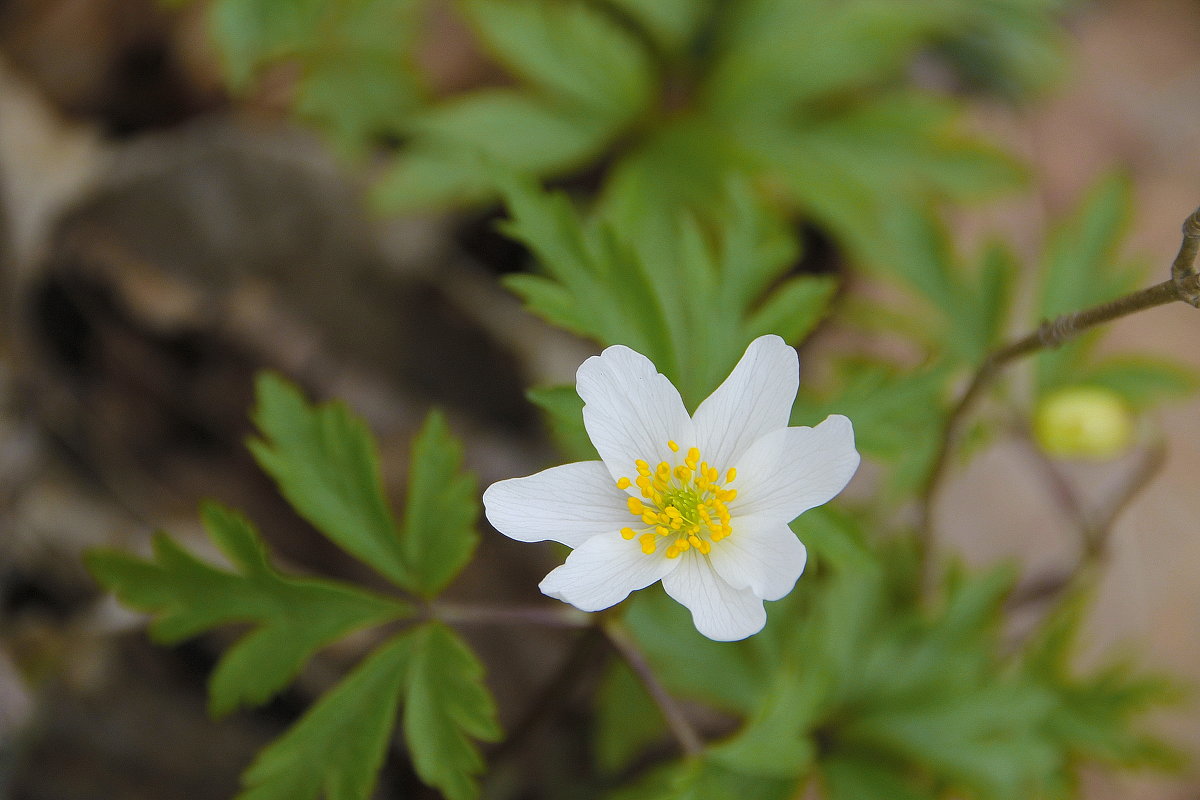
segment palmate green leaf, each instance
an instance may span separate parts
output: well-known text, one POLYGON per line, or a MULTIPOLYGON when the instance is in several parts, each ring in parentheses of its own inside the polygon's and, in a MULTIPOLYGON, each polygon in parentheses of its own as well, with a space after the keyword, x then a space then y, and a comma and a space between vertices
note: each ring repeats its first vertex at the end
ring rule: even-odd
POLYGON ((956 73, 967 84, 1011 100, 1021 100, 1045 90, 1055 83, 1063 74, 1069 48, 1069 39, 1061 21, 1072 0, 977 0, 971 3, 960 4, 966 12, 961 25, 938 39, 938 52, 950 61, 956 73))
POLYGON ((493 741, 500 737, 493 700, 482 682, 482 667, 459 637, 440 623, 427 623, 398 635, 379 647, 321 699, 286 734, 263 751, 242 778, 246 788, 237 800, 368 800, 390 743, 398 706, 402 701, 404 736, 418 776, 450 800, 472 800, 479 795, 475 777, 484 766, 473 739, 493 741))
POLYGON ((417 633, 406 633, 395 637, 372 653, 341 682, 320 699, 286 734, 262 751, 243 776, 244 789, 236 800, 366 800, 370 797, 388 748, 394 726, 398 702, 412 669, 417 633))
MULTIPOLYGON (((1042 278, 1037 309, 1040 319, 1047 319, 1116 298, 1134 288, 1140 281, 1143 270, 1121 259, 1120 248, 1131 217, 1131 195, 1128 181, 1119 175, 1109 175, 1095 184, 1075 211, 1052 231, 1045 248, 1041 270, 1042 278)), ((1075 339, 1055 349, 1041 352, 1036 356, 1036 376, 1038 392, 1044 393, 1074 382, 1098 334, 1092 333, 1075 339)))
POLYGON ((532 249, 544 274, 540 276, 516 276, 507 283, 535 312, 558 325, 608 344, 623 343, 648 356, 679 388, 687 404, 694 406, 719 384, 753 338, 769 331, 786 335, 792 343, 808 333, 821 318, 834 292, 834 283, 826 277, 794 276, 775 285, 795 258, 795 243, 743 184, 726 185, 724 214, 709 218, 679 217, 672 236, 662 238, 646 227, 629 230, 603 216, 586 222, 563 196, 547 194, 520 180, 509 180, 504 190, 512 218, 503 230, 532 249))
POLYGON ((919 242, 912 241, 915 219, 925 214, 928 203, 940 199, 964 200, 986 196, 1018 186, 1025 175, 1012 159, 959 130, 960 111, 950 102, 911 92, 896 91, 833 114, 781 124, 740 127, 734 134, 756 163, 755 171, 774 177, 803 211, 835 236, 865 266, 888 273, 924 255, 919 242))
POLYGON ((262 373, 257 380, 257 404, 252 417, 262 436, 247 443, 262 469, 274 479, 281 492, 297 512, 343 549, 359 558, 403 588, 413 588, 415 579, 407 568, 398 528, 383 493, 378 456, 370 431, 344 404, 336 402, 311 407, 297 388, 273 373, 262 373))
POLYGON ((729 769, 712 759, 705 758, 671 764, 655 769, 634 783, 607 795, 607 800, 727 800, 735 797, 741 800, 784 800, 794 796, 795 786, 791 781, 748 775, 729 769))
POLYGON ((937 445, 946 412, 947 382, 951 374, 948 363, 936 364, 911 372, 898 371, 893 365, 869 360, 847 360, 841 364, 836 387, 818 392, 803 383, 791 417, 793 425, 816 425, 830 413, 842 413, 854 420, 856 445, 863 454, 882 460, 891 467, 888 488, 892 496, 902 496, 919 485, 929 467, 937 445))
POLYGON ((884 0, 747 0, 726 16, 717 38, 717 55, 702 96, 702 105, 714 115, 726 119, 754 119, 792 116, 797 108, 831 94, 848 95, 859 89, 892 80, 933 36, 952 28, 962 12, 953 6, 920 0, 898 4, 884 0))
POLYGON ((371 194, 375 205, 390 212, 454 205, 478 201, 494 194, 492 163, 539 175, 556 175, 577 167, 597 155, 614 132, 612 124, 581 109, 530 93, 507 89, 482 90, 450 100, 411 116, 404 127, 411 144, 374 186, 371 194))
POLYGON ((338 147, 349 153, 359 152, 377 136, 397 133, 407 116, 422 104, 426 92, 412 59, 414 37, 419 26, 419 3, 415 0, 217 0, 210 10, 210 26, 229 81, 235 89, 245 89, 261 67, 288 59, 301 67, 294 98, 295 111, 327 132, 338 147))
POLYGON ((593 747, 595 760, 600 769, 611 774, 626 768, 651 744, 664 738, 668 732, 660 712, 642 684, 624 662, 614 661, 606 668, 595 696, 596 709, 593 719, 593 747))
POLYGON ((480 510, 477 482, 472 476, 461 471, 463 447, 450 433, 442 416, 435 412, 430 414, 412 446, 408 491, 404 516, 404 531, 401 544, 404 561, 409 571, 412 590, 428 597, 438 594, 461 570, 469 560, 480 538, 475 526, 480 510))
POLYGON ((543 93, 616 125, 622 125, 640 114, 649 102, 656 78, 647 52, 634 37, 598 5, 584 0, 460 0, 458 5, 468 22, 493 55, 511 72, 543 93))
POLYGON ((1081 631, 1092 596, 1089 590, 1071 592, 1043 622, 1022 655, 1022 668, 1029 678, 1047 688, 1054 698, 1054 709, 1045 722, 1046 734, 1061 747, 1064 759, 1063 780, 1054 785, 1053 797, 1072 797, 1076 779, 1069 767, 1084 759, 1121 767, 1148 767, 1169 772, 1183 765, 1180 753, 1159 738, 1142 731, 1142 719, 1151 711, 1179 704, 1184 696, 1178 683, 1164 676, 1144 673, 1128 660, 1109 660, 1086 674, 1075 667, 1081 631))
POLYGON ((823 759, 821 766, 822 785, 828 800, 873 800, 877 798, 891 800, 937 800, 941 795, 934 791, 925 792, 917 788, 911 779, 870 755, 845 755, 823 759))
POLYGON ((544 412, 551 435, 559 449, 569 460, 576 461, 599 460, 599 456, 584 427, 582 414, 583 402, 572 384, 552 387, 537 387, 527 391, 527 397, 544 412))
POLYGON ((95 551, 87 556, 87 565, 98 581, 130 606, 157 615, 150 631, 163 642, 176 642, 229 623, 250 623, 255 627, 222 657, 210 681, 210 708, 214 714, 225 714, 241 705, 261 705, 290 682, 303 664, 319 649, 357 629, 410 615, 413 610, 408 604, 332 581, 284 576, 270 566, 262 542, 249 520, 216 504, 207 504, 201 514, 210 537, 239 571, 223 571, 196 558, 163 533, 155 539, 155 557, 151 562, 117 551, 95 551))
POLYGON ((412 635, 414 642, 405 691, 404 725, 405 737, 415 769, 424 782, 439 789, 448 800, 472 800, 479 795, 475 777, 484 769, 484 762, 473 740, 496 741, 501 737, 494 701, 482 682, 483 668, 469 648, 452 630, 437 622, 420 626, 412 635))
POLYGON ((1082 368, 1079 378, 1080 384, 1108 389, 1119 395, 1133 409, 1144 409, 1162 400, 1185 396, 1195 391, 1200 384, 1200 376, 1196 371, 1181 364, 1142 356, 1122 356, 1105 359, 1082 368))
POLYGON ((611 0, 610 5, 623 11, 652 37, 660 50, 672 56, 684 55, 699 33, 704 22, 711 17, 717 0, 611 0))

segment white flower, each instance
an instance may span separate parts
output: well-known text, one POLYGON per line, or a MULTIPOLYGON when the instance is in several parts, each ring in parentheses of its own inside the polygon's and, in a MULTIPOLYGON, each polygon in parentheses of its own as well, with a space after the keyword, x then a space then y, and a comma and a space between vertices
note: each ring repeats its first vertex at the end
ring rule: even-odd
POLYGON ((796 351, 775 335, 756 338, 725 382, 689 417, 677 390, 646 357, 624 346, 612 346, 581 364, 576 377, 586 429, 602 460, 567 464, 527 477, 496 482, 482 496, 488 520, 501 533, 523 542, 553 540, 574 548, 564 564, 551 571, 540 584, 541 591, 585 611, 598 611, 619 603, 630 593, 661 580, 667 593, 690 610, 697 630, 713 640, 732 641, 752 635, 765 625, 764 600, 778 600, 790 592, 805 566, 806 550, 787 524, 804 511, 829 501, 844 488, 860 464, 849 419, 834 414, 814 428, 787 426, 799 383, 796 351))

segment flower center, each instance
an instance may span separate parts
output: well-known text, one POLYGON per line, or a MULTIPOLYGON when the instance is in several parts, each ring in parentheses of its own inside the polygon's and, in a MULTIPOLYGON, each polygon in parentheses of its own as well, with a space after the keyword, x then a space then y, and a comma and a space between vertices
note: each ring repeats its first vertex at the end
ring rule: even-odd
MULTIPOLYGON (((622 491, 636 484, 644 500, 628 497, 628 507, 631 514, 640 519, 642 526, 621 528, 621 535, 628 540, 638 537, 643 553, 654 554, 660 543, 666 543, 666 556, 673 559, 693 547, 703 554, 710 553, 712 544, 731 535, 730 513, 726 505, 737 496, 737 489, 724 488, 719 470, 702 460, 699 448, 690 447, 683 463, 673 468, 665 460, 652 468, 647 461, 639 459, 635 463, 638 478, 621 477, 615 484, 622 491)), ((725 473, 724 484, 732 483, 736 477, 736 469, 731 468, 725 473)), ((669 448, 675 453, 680 449, 676 442, 668 441, 669 448)))

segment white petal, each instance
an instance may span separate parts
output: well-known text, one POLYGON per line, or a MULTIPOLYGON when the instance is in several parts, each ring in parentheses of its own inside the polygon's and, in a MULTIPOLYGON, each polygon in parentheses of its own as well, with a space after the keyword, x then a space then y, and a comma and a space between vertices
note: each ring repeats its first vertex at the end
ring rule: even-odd
POLYGON ((806 564, 806 548, 787 525, 777 520, 758 517, 739 517, 732 520, 733 535, 713 544, 709 558, 718 575, 736 589, 748 589, 759 598, 772 601, 780 599, 790 593, 806 564))
POLYGON ((680 562, 678 567, 662 578, 664 588, 669 595, 691 611, 694 625, 701 634, 716 641, 736 641, 757 633, 765 624, 766 616, 762 601, 750 589, 735 589, 717 575, 706 557, 693 549, 682 554, 676 561, 680 562))
POLYGON ((626 506, 627 494, 617 489, 602 461, 573 463, 551 468, 527 477, 504 480, 493 484, 482 494, 487 520, 501 533, 517 541, 530 542, 553 540, 575 548, 599 533, 615 533, 635 520, 626 506))
POLYGON ((612 346, 585 361, 577 371, 577 391, 585 403, 583 414, 586 431, 613 478, 636 476, 634 462, 641 458, 653 464, 663 460, 676 464, 676 455, 667 446, 668 440, 674 440, 686 449, 692 437, 692 424, 678 392, 666 377, 658 372, 652 362, 644 356, 624 346, 612 346))
POLYGON ((655 554, 643 554, 637 540, 626 541, 618 533, 594 536, 571 553, 564 564, 551 571, 538 586, 544 594, 571 604, 583 611, 599 611, 622 601, 630 592, 645 588, 676 568, 677 560, 666 558, 661 549, 655 554))
POLYGON ((736 465, 738 457, 757 440, 769 432, 787 427, 798 386, 798 360, 796 351, 777 335, 766 335, 754 340, 727 379, 697 409, 694 422, 698 445, 705 460, 721 469, 736 465))
POLYGON ((792 427, 770 433, 757 441, 738 459, 738 478, 732 486, 738 490, 738 498, 729 506, 735 516, 754 515, 789 522, 804 511, 827 502, 843 489, 857 470, 860 458, 855 448, 852 425, 845 416, 832 415, 814 428, 792 427))

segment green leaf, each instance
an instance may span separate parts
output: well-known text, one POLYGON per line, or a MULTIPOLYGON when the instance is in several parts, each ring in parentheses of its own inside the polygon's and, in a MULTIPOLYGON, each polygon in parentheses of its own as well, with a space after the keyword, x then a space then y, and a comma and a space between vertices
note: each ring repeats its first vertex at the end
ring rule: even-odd
POLYGON ((405 589, 413 587, 415 579, 406 568, 397 526, 383 494, 378 455, 367 427, 342 402, 311 406, 296 388, 275 374, 263 373, 257 381, 257 405, 252 416, 263 437, 249 441, 249 447, 263 470, 268 473, 297 512, 346 551, 356 556, 405 589))
POLYGON ((722 213, 698 218, 683 216, 674 221, 672 236, 659 236, 654 226, 627 228, 603 215, 587 220, 562 196, 543 193, 522 180, 510 180, 504 190, 512 217, 504 232, 531 247, 545 275, 511 277, 507 283, 535 312, 554 323, 605 344, 622 343, 649 357, 676 384, 688 405, 694 407, 725 378, 752 339, 767 332, 780 333, 793 343, 810 331, 821 318, 836 287, 831 279, 812 276, 783 276, 796 254, 795 242, 744 183, 732 181, 724 187, 722 213))
POLYGON ((789 0, 752 0, 738 4, 736 13, 728 14, 717 40, 718 55, 703 98, 704 106, 723 118, 738 119, 788 116, 801 106, 833 94, 847 94, 898 75, 926 40, 953 24, 955 11, 941 4, 918 0, 901 5, 883 0, 789 0))
POLYGON ((821 771, 826 797, 830 800, 874 800, 879 797, 891 800, 936 800, 938 793, 919 791, 907 777, 879 761, 877 757, 866 755, 862 756, 846 755, 822 760, 821 771))
POLYGON ((526 93, 505 89, 479 91, 460 96, 412 117, 405 127, 413 142, 373 188, 374 203, 388 211, 399 211, 483 199, 496 191, 491 176, 493 163, 538 175, 552 175, 568 171, 595 156, 614 133, 613 125, 579 110, 526 93))
POLYGON ((496 58, 514 74, 550 96, 586 111, 591 116, 620 126, 641 113, 650 100, 654 77, 648 55, 633 37, 595 4, 578 0, 461 0, 459 5, 472 28, 496 58))
POLYGON ((378 648, 341 682, 326 694, 282 737, 261 752, 243 776, 244 789, 237 800, 366 800, 370 797, 388 749, 400 694, 411 671, 417 633, 404 633, 378 648))
POLYGON ((244 88, 258 66, 266 61, 300 50, 311 38, 326 10, 325 0, 218 0, 211 9, 210 23, 212 35, 218 46, 228 79, 235 88, 244 88))
POLYGON ((254 627, 219 662, 210 682, 210 711, 223 715, 242 705, 261 705, 282 689, 317 650, 355 630, 412 614, 408 604, 331 581, 283 576, 269 565, 263 544, 249 520, 216 504, 205 504, 201 515, 210 538, 239 570, 235 573, 220 570, 196 558, 163 533, 155 537, 153 562, 115 551, 94 551, 87 556, 87 565, 98 581, 130 606, 156 615, 150 631, 162 641, 176 642, 229 623, 251 623, 254 627))
MULTIPOLYGON (((1119 175, 1109 175, 1093 186, 1076 211, 1053 230, 1046 245, 1042 268, 1042 281, 1037 308, 1040 319, 1050 319, 1062 313, 1073 312, 1117 297, 1129 291, 1139 282, 1141 270, 1120 259, 1120 249, 1131 214, 1131 195, 1128 181, 1119 175)), ((1036 362, 1037 387, 1040 394, 1076 382, 1077 373, 1098 334, 1093 333, 1076 339, 1053 350, 1039 352, 1036 362)))
POLYGON ((768 333, 776 333, 789 342, 800 342, 810 334, 825 314, 837 288, 837 280, 829 277, 807 276, 793 276, 782 283, 774 290, 765 303, 753 312, 746 321, 747 333, 752 339, 768 333))
POLYGON ((1084 368, 1080 375, 1080 382, 1085 385, 1094 386, 1110 390, 1121 396, 1132 408, 1143 409, 1165 399, 1185 396, 1195 391, 1200 384, 1200 376, 1194 370, 1177 363, 1138 356, 1124 356, 1109 358, 1084 368))
POLYGON ((399 131, 408 115, 422 104, 426 92, 413 61, 415 35, 419 27, 419 3, 409 0, 219 0, 211 7, 211 28, 229 80, 235 89, 247 89, 259 68, 285 60, 296 62, 300 68, 293 104, 296 112, 327 132, 339 148, 348 153, 359 153, 378 136, 399 131))
POLYGON ((480 510, 477 484, 473 476, 462 472, 462 445, 451 435, 441 414, 432 411, 412 446, 408 491, 404 516, 404 534, 401 541, 404 561, 410 571, 412 590, 429 597, 437 594, 457 575, 470 559, 479 539, 475 526, 480 510))
POLYGON ((404 718, 405 736, 417 773, 425 783, 435 787, 450 800, 472 800, 479 795, 474 777, 483 771, 484 762, 472 740, 497 741, 502 735, 496 717, 494 702, 482 681, 483 668, 471 651, 453 631, 438 623, 429 623, 413 632, 413 653, 408 672, 404 718))
POLYGON ((712 16, 715 0, 611 0, 610 5, 620 9, 632 20, 652 36, 659 49, 674 57, 684 53, 697 35, 705 21, 712 16))
POLYGON ((795 795, 795 782, 742 774, 727 768, 711 759, 695 759, 663 766, 652 771, 636 782, 608 795, 608 800, 727 800, 733 796, 743 800, 784 800, 795 795))
POLYGON ((527 398, 545 412, 548 427, 553 438, 559 448, 567 458, 576 461, 599 460, 599 456, 584 427, 582 414, 583 402, 577 393, 573 385, 533 388, 527 391, 527 398))
POLYGON ((596 705, 593 746, 598 767, 610 774, 626 768, 651 744, 664 738, 668 732, 661 714, 641 683, 623 661, 613 661, 606 670, 596 692, 596 705))

